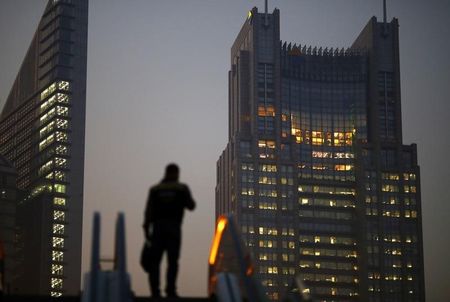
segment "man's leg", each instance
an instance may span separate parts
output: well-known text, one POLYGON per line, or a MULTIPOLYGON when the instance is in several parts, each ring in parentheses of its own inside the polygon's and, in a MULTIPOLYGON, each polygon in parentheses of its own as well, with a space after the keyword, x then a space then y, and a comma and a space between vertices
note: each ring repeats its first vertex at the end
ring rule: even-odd
POLYGON ((167 245, 168 265, 166 280, 166 292, 169 297, 177 296, 176 286, 176 282, 178 271, 178 262, 180 254, 181 240, 181 230, 179 226, 176 226, 171 232, 170 240, 167 241, 167 245))
POLYGON ((150 260, 149 279, 150 291, 152 297, 160 297, 160 265, 162 257, 163 252, 163 248, 159 239, 154 237, 152 240, 152 245, 150 248, 150 260))

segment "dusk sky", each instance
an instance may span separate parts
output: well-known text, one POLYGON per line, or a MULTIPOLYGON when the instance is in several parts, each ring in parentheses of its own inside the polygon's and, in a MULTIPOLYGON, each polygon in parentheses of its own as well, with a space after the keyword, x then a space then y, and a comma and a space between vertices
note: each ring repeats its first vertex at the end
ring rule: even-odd
MULTIPOLYGON (((226 145, 228 137, 228 91, 227 74, 230 63, 230 48, 250 9, 255 6, 263 10, 264 0, 91 0, 89 11, 87 97, 83 252, 83 272, 88 269, 91 240, 91 221, 94 210, 102 214, 102 256, 112 258, 114 226, 117 212, 125 211, 127 226, 128 264, 133 289, 137 295, 148 295, 147 277, 141 269, 138 260, 143 241, 142 222, 146 196, 149 186, 159 181, 168 162, 177 162, 181 169, 181 181, 188 183, 198 204, 197 211, 185 215, 179 291, 182 296, 206 296, 207 281, 207 259, 214 228, 216 161, 226 145)), ((388 1, 388 20, 397 16, 400 24, 400 49, 402 97, 403 136, 405 144, 417 143, 421 175, 426 291, 428 301, 448 301, 450 297, 449 281, 450 277, 450 152, 450 0, 396 0, 388 1)), ((349 47, 373 14, 382 20, 382 0, 270 0, 268 9, 279 8, 281 16, 281 40, 322 47, 349 47)), ((2 108, 48 0, 0 0, 0 108, 2 108)))

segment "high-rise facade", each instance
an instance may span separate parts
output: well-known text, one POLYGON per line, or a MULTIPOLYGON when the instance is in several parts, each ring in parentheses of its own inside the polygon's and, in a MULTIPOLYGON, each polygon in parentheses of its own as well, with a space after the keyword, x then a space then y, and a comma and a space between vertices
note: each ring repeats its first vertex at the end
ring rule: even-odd
POLYGON ((16 179, 17 174, 14 168, 10 162, 0 155, 0 246, 2 255, 0 258, 1 265, 0 266, 0 280, 1 284, 0 287, 3 292, 7 292, 11 286, 13 273, 15 266, 15 250, 14 246, 15 230, 15 225, 16 203, 17 198, 16 179))
POLYGON ((233 213, 241 230, 244 242, 253 254, 256 271, 270 299, 281 299, 296 274, 304 281, 312 295, 319 301, 425 301, 421 219, 420 178, 415 145, 403 145, 401 117, 398 20, 379 22, 373 16, 349 49, 319 48, 280 42, 280 10, 262 13, 253 7, 231 49, 231 67, 229 74, 229 141, 217 164, 216 215, 233 213))
POLYGON ((56 296, 78 294, 80 289, 81 269, 84 157, 86 87, 88 0, 49 0, 22 65, 13 85, 0 116, 0 153, 13 164, 17 172, 17 186, 25 195, 17 200, 16 227, 16 255, 18 266, 14 273, 14 281, 10 292, 14 294, 35 294, 56 296))

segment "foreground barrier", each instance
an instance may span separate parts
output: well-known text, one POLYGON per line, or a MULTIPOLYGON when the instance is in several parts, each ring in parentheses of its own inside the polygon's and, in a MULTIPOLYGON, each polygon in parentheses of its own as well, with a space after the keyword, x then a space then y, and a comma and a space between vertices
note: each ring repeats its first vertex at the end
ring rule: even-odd
POLYGON ((126 253, 125 230, 125 219, 123 213, 119 213, 116 224, 115 243, 115 250, 113 262, 113 270, 102 270, 100 264, 100 236, 101 232, 100 225, 100 214, 95 212, 93 222, 92 244, 91 259, 91 265, 90 272, 86 273, 82 298, 82 302, 130 302, 133 300, 130 285, 130 279, 126 269, 126 253))
MULTIPOLYGON (((254 274, 254 268, 251 257, 244 244, 240 232, 235 223, 232 215, 228 215, 219 217, 209 256, 209 268, 208 287, 209 295, 216 298, 220 302, 240 302, 244 301, 253 302, 268 302, 268 299, 259 280, 254 274)), ((281 301, 286 302, 312 301, 309 294, 309 290, 303 283, 299 275, 293 279, 292 286, 284 293, 279 293, 283 296, 281 301)))

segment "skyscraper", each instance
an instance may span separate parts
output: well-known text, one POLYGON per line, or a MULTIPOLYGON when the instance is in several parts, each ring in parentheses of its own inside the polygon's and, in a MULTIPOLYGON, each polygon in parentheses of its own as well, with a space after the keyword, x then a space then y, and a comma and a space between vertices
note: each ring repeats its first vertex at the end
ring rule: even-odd
POLYGON ((403 146, 402 137, 398 30, 398 20, 379 22, 372 17, 350 48, 344 49, 304 46, 280 41, 280 10, 262 13, 253 7, 231 49, 231 67, 229 74, 229 141, 217 164, 216 215, 234 213, 245 243, 252 252, 257 273, 270 299, 280 300, 296 274, 300 276, 315 299, 322 301, 425 301, 421 219, 420 178, 415 144, 403 146))
POLYGON ((80 288, 82 232, 84 158, 86 88, 88 0, 49 0, 27 53, 0 116, 0 153, 12 163, 17 171, 17 187, 24 192, 24 196, 17 201, 17 257, 19 265, 15 272, 15 278, 11 292, 17 294, 35 294, 57 296, 78 294, 80 288))
POLYGON ((14 255, 15 219, 17 194, 16 183, 16 172, 12 165, 5 158, 0 155, 0 242, 3 255, 0 257, 0 261, 3 261, 3 266, 0 265, 0 274, 2 274, 0 279, 2 291, 6 293, 11 286, 14 267, 15 267, 14 255))

